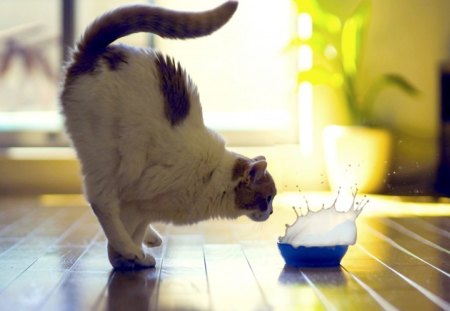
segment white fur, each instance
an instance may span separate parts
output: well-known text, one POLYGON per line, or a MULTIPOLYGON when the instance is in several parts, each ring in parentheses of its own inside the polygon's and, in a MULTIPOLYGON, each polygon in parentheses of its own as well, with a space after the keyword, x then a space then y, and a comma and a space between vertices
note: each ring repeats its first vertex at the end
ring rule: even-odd
POLYGON ((164 99, 159 87, 159 79, 153 52, 125 46, 119 47, 127 55, 127 64, 115 71, 110 71, 104 63, 96 74, 85 74, 72 80, 63 96, 63 111, 66 118, 66 127, 82 165, 85 193, 109 240, 109 258, 114 267, 124 267, 136 265, 151 266, 155 264, 155 259, 142 250, 143 240, 152 245, 159 245, 158 234, 149 229, 149 222, 161 221, 179 224, 189 224, 212 217, 235 218, 249 212, 236 208, 234 190, 239 180, 232 181, 232 172, 236 159, 240 156, 226 150, 223 139, 204 126, 199 98, 195 86, 189 84, 191 106, 189 116, 178 125, 172 126, 164 114, 164 99))

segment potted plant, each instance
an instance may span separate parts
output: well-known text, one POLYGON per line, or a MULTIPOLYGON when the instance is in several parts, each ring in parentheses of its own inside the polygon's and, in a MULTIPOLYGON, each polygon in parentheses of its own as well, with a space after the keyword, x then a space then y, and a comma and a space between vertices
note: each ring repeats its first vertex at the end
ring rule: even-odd
POLYGON ((316 0, 293 0, 297 6, 299 15, 306 13, 311 16, 313 24, 312 34, 308 38, 296 37, 291 41, 290 47, 297 47, 306 44, 311 47, 314 59, 314 65, 309 69, 298 72, 298 83, 308 82, 312 84, 325 84, 343 93, 346 108, 350 121, 351 126, 342 126, 334 125, 325 127, 323 134, 326 169, 331 189, 348 186, 356 186, 363 192, 376 192, 381 190, 385 181, 391 155, 391 133, 386 129, 380 128, 373 118, 373 109, 379 94, 388 87, 395 87, 410 95, 414 95, 418 92, 415 87, 400 75, 393 73, 387 73, 375 79, 366 92, 362 93, 358 87, 358 79, 360 75, 360 65, 364 41, 371 9, 371 4, 369 0, 362 0, 348 19, 342 20, 333 14, 322 9, 316 0))

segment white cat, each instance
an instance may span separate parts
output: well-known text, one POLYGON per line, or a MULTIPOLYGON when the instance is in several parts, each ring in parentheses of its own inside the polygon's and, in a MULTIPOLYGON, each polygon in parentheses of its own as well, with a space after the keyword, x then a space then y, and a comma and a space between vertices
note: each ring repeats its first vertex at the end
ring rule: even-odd
POLYGON ((177 12, 151 6, 139 5, 118 8, 100 17, 90 25, 79 42, 67 67, 61 98, 65 124, 82 167, 85 193, 108 239, 108 253, 111 264, 116 268, 152 267, 156 260, 141 247, 143 242, 149 246, 161 245, 161 238, 148 223, 161 221, 177 224, 189 224, 215 217, 234 219, 244 214, 256 221, 265 221, 272 212, 272 201, 276 193, 274 181, 266 169, 266 159, 261 156, 251 159, 227 150, 222 138, 204 126, 200 101, 196 87, 181 67, 170 58, 152 50, 111 43, 122 36, 137 32, 152 32, 163 37, 183 39, 208 35, 226 23, 237 9, 237 2, 229 1, 212 10, 198 13, 177 12))

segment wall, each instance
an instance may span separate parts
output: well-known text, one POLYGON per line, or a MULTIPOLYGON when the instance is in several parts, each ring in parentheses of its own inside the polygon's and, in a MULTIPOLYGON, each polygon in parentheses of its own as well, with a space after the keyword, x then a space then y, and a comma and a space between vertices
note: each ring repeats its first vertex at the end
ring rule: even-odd
MULTIPOLYGON (((392 72, 400 74, 406 78, 420 90, 420 96, 412 98, 395 89, 387 89, 378 99, 374 113, 379 124, 392 129, 396 137, 394 146, 395 158, 391 173, 391 191, 419 193, 430 189, 433 183, 438 157, 439 117, 440 109, 439 86, 439 67, 443 61, 450 58, 450 20, 448 16, 450 9, 450 1, 444 0, 425 1, 421 0, 372 0, 372 13, 362 63, 362 72, 359 82, 359 88, 363 94, 368 87, 380 74, 392 72)), ((359 2, 354 0, 318 0, 322 6, 343 17, 348 16, 359 2)), ((325 101, 317 104, 322 107, 315 109, 325 111, 325 122, 333 122, 333 115, 327 114, 325 106, 329 104, 325 101)))

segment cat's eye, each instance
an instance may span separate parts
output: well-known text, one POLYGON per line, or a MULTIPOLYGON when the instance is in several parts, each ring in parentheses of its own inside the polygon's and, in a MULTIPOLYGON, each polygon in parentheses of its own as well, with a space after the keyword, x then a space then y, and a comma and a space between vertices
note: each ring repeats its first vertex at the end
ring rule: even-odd
POLYGON ((270 194, 267 198, 267 202, 270 203, 272 199, 272 197, 270 194))

